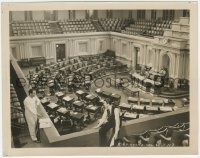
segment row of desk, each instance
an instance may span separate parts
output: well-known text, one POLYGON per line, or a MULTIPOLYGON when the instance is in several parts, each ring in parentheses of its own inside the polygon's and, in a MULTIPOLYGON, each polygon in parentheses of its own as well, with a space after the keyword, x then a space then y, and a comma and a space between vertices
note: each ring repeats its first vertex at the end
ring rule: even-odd
POLYGON ((119 104, 121 97, 119 94, 112 93, 107 91, 104 91, 100 89, 96 89, 96 91, 95 91, 100 97, 104 98, 108 98, 113 102, 117 101, 119 104))
POLYGON ((132 73, 134 74, 130 74, 130 75, 132 79, 132 83, 133 81, 136 85, 137 84, 138 87, 147 92, 150 92, 156 94, 160 92, 160 89, 162 85, 161 81, 159 82, 160 81, 155 81, 151 79, 144 77, 146 76, 141 76, 141 75, 137 73, 132 73))
POLYGON ((176 107, 164 106, 155 106, 145 105, 129 104, 124 103, 120 104, 121 113, 121 117, 126 120, 135 119, 143 117, 146 117, 153 114, 154 116, 154 114, 158 114, 162 113, 171 112, 176 110, 176 107))
POLYGON ((171 107, 175 106, 175 101, 171 99, 150 99, 142 98, 128 97, 128 103, 140 104, 147 105, 151 105, 166 106, 171 106, 171 107))
POLYGON ((154 112, 170 112, 175 110, 176 108, 177 107, 163 106, 156 106, 146 105, 130 104, 122 103, 121 105, 120 103, 120 108, 123 110, 132 111, 143 112, 147 111, 154 112))
POLYGON ((60 116, 71 118, 71 119, 76 121, 77 122, 81 122, 81 120, 85 117, 87 117, 90 121, 91 117, 91 113, 94 114, 94 119, 96 119, 99 112, 100 114, 101 110, 101 106, 104 104, 99 104, 100 102, 98 99, 98 97, 91 94, 89 94, 81 90, 76 91, 76 93, 78 97, 78 100, 75 100, 74 98, 64 94, 63 92, 56 92, 55 94, 58 99, 58 102, 56 103, 51 102, 49 98, 48 100, 48 97, 43 97, 45 98, 41 99, 41 102, 48 113, 55 114, 59 115, 60 116), (85 110, 87 113, 87 114, 84 112, 85 110))

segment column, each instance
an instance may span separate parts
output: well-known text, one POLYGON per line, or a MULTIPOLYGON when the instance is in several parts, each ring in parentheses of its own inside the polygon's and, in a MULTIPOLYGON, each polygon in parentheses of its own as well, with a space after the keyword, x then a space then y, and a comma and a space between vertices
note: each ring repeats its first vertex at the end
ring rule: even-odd
POLYGON ((22 43, 20 43, 19 48, 20 55, 20 59, 22 59, 26 58, 25 54, 24 53, 24 44, 22 43))
POLYGON ((123 52, 122 51, 122 44, 121 39, 118 40, 119 44, 118 43, 119 48, 118 51, 119 51, 120 57, 122 57, 122 53, 125 53, 123 52))
MULTIPOLYGON (((137 50, 138 51, 136 47, 133 47, 133 51, 134 49, 132 56, 133 54, 132 61, 133 69, 137 68, 136 67, 136 62, 137 58, 136 60, 137 55, 136 57, 137 50)), ((140 63, 139 60, 138 63, 140 63)), ((139 54, 138 55, 139 57, 139 54)))
POLYGON ((142 49, 141 53, 142 51, 142 65, 145 65, 145 46, 143 44, 142 49))
POLYGON ((160 57, 161 51, 162 50, 158 49, 158 54, 157 52, 158 58, 157 62, 158 60, 158 64, 157 67, 158 65, 157 71, 159 72, 161 68, 161 64, 160 64, 162 59, 160 57))
POLYGON ((183 68, 184 62, 183 64, 184 58, 183 60, 184 56, 183 58, 184 54, 180 54, 179 59, 179 74, 180 78, 183 78, 184 77, 183 72, 183 68))
POLYGON ((176 70, 176 54, 173 54, 173 63, 172 67, 171 71, 172 69, 172 75, 174 76, 171 76, 175 78, 176 74, 175 76, 176 70))
POLYGON ((144 65, 147 65, 147 57, 148 59, 147 52, 147 45, 144 45, 144 52, 143 50, 144 54, 144 65))
POLYGON ((178 53, 176 56, 176 77, 180 78, 179 72, 180 68, 179 70, 180 66, 180 60, 179 62, 180 58, 180 55, 178 53))
POLYGON ((159 70, 159 50, 157 49, 155 49, 155 71, 158 72, 159 70))
POLYGON ((153 60, 152 62, 151 60, 152 64, 152 70, 155 71, 157 70, 155 70, 156 68, 156 49, 154 48, 152 48, 153 60))

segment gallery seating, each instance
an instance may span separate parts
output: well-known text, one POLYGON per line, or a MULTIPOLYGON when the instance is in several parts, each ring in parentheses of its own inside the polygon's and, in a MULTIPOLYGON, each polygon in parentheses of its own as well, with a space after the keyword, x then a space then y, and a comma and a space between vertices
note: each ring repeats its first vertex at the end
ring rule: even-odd
POLYGON ((10 107, 11 116, 11 130, 13 137, 13 139, 15 147, 22 147, 20 146, 27 144, 24 142, 23 144, 21 140, 22 140, 23 135, 25 135, 27 130, 27 126, 24 114, 24 110, 23 110, 18 98, 18 96, 15 89, 14 85, 11 82, 10 87, 10 101, 11 109, 10 107))
POLYGON ((167 20, 160 21, 144 20, 137 20, 139 21, 135 21, 134 24, 132 24, 129 26, 124 29, 126 30, 122 30, 122 33, 133 35, 146 36, 152 37, 155 36, 163 36, 164 30, 165 29, 170 29, 171 27, 172 21, 165 21, 167 20))
POLYGON ((181 122, 173 125, 169 125, 163 126, 159 128, 155 129, 150 129, 140 133, 136 134, 132 134, 128 136, 123 136, 117 140, 117 145, 115 146, 120 146, 129 147, 133 146, 142 147, 167 147, 165 146, 172 147, 185 146, 189 146, 189 123, 184 123, 186 122, 181 123, 181 122))
POLYGON ((131 23, 134 21, 131 19, 124 19, 116 18, 112 18, 110 19, 99 19, 100 24, 103 26, 104 30, 104 31, 108 31, 121 32, 121 30, 122 30, 131 23))
POLYGON ((63 33, 65 34, 72 33, 82 33, 93 32, 97 32, 97 31, 92 22, 90 21, 92 20, 81 19, 77 19, 75 20, 67 20, 59 21, 59 24, 63 33))
POLYGON ((12 22, 10 26, 11 26, 11 30, 12 34, 10 35, 15 36, 24 36, 41 35, 45 35, 54 33, 52 32, 49 24, 48 21, 42 20, 35 20, 31 21, 18 21, 12 22))
POLYGON ((56 21, 55 25, 50 22, 43 20, 23 21, 25 22, 17 21, 13 22, 10 24, 11 28, 11 36, 26 36, 39 35, 58 34, 83 33, 96 32, 109 31, 118 32, 131 35, 142 36, 150 37, 159 36, 163 36, 165 28, 166 29, 171 29, 172 21, 170 20, 140 20, 134 21, 133 19, 127 18, 129 19, 117 18, 102 18, 98 19, 94 19, 96 20, 88 19, 79 19, 69 20, 69 19, 57 21, 56 21))

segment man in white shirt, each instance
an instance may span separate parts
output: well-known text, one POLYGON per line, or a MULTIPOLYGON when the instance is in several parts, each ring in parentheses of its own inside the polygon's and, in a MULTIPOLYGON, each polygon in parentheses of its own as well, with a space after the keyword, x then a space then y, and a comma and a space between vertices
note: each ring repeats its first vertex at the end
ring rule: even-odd
POLYGON ((41 104, 40 101, 36 95, 36 90, 30 89, 29 92, 29 96, 26 97, 24 101, 25 113, 26 120, 28 125, 29 130, 32 141, 36 142, 37 143, 41 143, 39 142, 41 141, 37 140, 36 133, 36 128, 38 117, 39 115, 37 111, 37 107, 41 104))

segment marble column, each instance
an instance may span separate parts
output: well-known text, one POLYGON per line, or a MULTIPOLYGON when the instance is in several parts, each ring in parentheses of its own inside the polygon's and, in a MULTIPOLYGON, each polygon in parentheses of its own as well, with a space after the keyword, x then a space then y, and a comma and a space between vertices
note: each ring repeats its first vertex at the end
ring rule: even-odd
POLYGON ((22 59, 26 58, 24 51, 24 45, 25 44, 21 43, 19 45, 20 59, 22 59))
POLYGON ((172 72, 172 77, 175 78, 176 77, 175 73, 176 75, 176 54, 173 54, 173 59, 171 68, 172 72))
POLYGON ((180 68, 179 70, 180 66, 180 55, 178 53, 176 56, 176 75, 175 76, 179 78, 180 78, 179 72, 180 68))
POLYGON ((151 61, 152 63, 152 70, 155 71, 156 71, 156 49, 154 48, 152 48, 153 60, 151 61))

